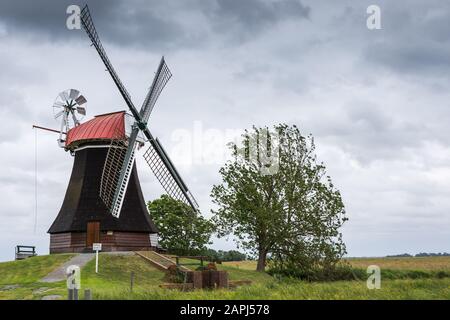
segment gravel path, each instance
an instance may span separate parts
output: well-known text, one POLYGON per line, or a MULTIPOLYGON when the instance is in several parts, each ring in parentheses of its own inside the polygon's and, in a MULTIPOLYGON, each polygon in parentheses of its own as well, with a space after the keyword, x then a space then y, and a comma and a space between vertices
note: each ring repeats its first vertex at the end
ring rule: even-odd
POLYGON ((43 282, 56 282, 61 281, 66 279, 66 270, 68 266, 72 265, 76 265, 80 267, 80 269, 87 263, 95 257, 95 253, 82 253, 84 254, 79 254, 63 264, 56 269, 51 272, 45 277, 40 281, 43 282))

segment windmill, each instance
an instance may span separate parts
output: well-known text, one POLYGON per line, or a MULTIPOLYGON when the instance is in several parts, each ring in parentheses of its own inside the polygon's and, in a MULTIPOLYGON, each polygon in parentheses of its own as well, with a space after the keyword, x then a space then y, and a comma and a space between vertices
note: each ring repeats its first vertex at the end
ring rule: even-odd
POLYGON ((148 148, 143 154, 144 159, 168 195, 187 204, 192 210, 199 211, 197 203, 158 139, 153 136, 147 125, 151 113, 160 94, 171 77, 171 73, 163 57, 160 62, 149 90, 139 111, 134 105, 127 91, 115 71, 101 43, 92 20, 87 4, 80 13, 81 23, 128 107, 128 112, 120 111, 97 115, 81 124, 80 119, 86 112, 85 106, 86 100, 76 89, 67 90, 60 94, 55 102, 56 116, 62 118, 61 131, 38 127, 38 128, 60 133, 59 143, 75 157, 72 172, 61 209, 48 231, 50 235, 50 253, 75 252, 92 252, 93 243, 102 242, 102 251, 129 251, 152 250, 157 246, 157 235, 158 231, 149 214, 139 181, 135 159, 137 149, 148 143, 148 148))
POLYGON ((86 115, 86 105, 87 100, 81 95, 79 91, 75 89, 68 89, 59 93, 53 105, 54 117, 56 119, 61 118, 60 134, 59 136, 58 143, 60 147, 64 148, 65 144, 65 139, 62 138, 71 128, 79 125, 82 117, 86 115))
POLYGON ((198 211, 198 205, 159 141, 153 137, 147 125, 148 119, 159 96, 172 75, 163 57, 162 58, 148 93, 139 112, 134 105, 131 98, 114 69, 102 45, 94 25, 88 6, 84 5, 80 15, 82 25, 117 87, 134 119, 131 133, 127 141, 113 141, 107 156, 101 181, 100 196, 114 217, 119 217, 128 183, 132 166, 135 159, 135 152, 139 131, 144 134, 150 145, 144 156, 145 160, 164 189, 172 198, 182 201, 191 206, 193 210, 198 211))

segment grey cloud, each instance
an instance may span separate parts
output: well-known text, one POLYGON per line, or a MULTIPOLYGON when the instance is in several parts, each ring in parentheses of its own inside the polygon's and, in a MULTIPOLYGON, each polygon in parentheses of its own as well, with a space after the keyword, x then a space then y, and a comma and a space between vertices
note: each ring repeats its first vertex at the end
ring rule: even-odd
MULTIPOLYGON (((365 60, 384 67, 395 72, 421 76, 444 77, 448 79, 450 68, 450 30, 449 26, 450 14, 450 5, 448 1, 437 0, 419 4, 415 6, 402 3, 396 3, 391 6, 387 5, 382 9, 382 30, 376 31, 379 35, 372 37, 373 41, 367 45, 363 52, 365 60)), ((366 32, 368 37, 370 32, 366 32)))
MULTIPOLYGON (((110 1, 88 1, 90 10, 98 31, 102 39, 122 46, 129 46, 161 51, 182 48, 199 48, 216 36, 221 34, 230 35, 231 38, 243 40, 261 33, 268 26, 290 18, 308 18, 310 9, 297 0, 284 0, 280 1, 252 0, 241 1, 231 0, 192 0, 180 2, 176 1, 145 1, 141 0, 127 1, 114 0, 110 1), (210 33, 214 28, 215 34, 210 33)), ((71 4, 84 5, 84 1, 63 0, 59 1, 41 0, 43 1, 3 1, 0 5, 0 22, 6 23, 6 30, 11 34, 23 33, 35 40, 42 41, 47 39, 58 42, 65 41, 79 41, 86 38, 73 30, 68 30, 65 25, 67 17, 66 8, 71 4)))
POLYGON ((215 22, 215 26, 218 32, 227 32, 227 29, 237 31, 234 35, 238 35, 241 39, 248 36, 253 36, 269 26, 284 20, 294 18, 302 19, 309 18, 310 8, 304 5, 298 0, 271 1, 249 0, 244 1, 238 0, 217 0, 217 7, 210 14, 215 22))
POLYGON ((422 124, 394 118, 383 108, 368 101, 355 100, 342 107, 342 113, 338 116, 325 116, 319 119, 311 126, 316 134, 326 141, 333 144, 337 144, 363 165, 368 165, 374 161, 392 159, 401 159, 408 156, 407 154, 408 148, 420 148, 425 140, 431 137, 432 133, 422 124))
MULTIPOLYGON (((130 1, 109 0, 111 1, 88 1, 89 8, 101 38, 106 41, 110 41, 119 45, 130 45, 140 47, 156 48, 169 47, 174 42, 181 41, 185 34, 180 24, 170 19, 170 11, 161 10, 161 5, 156 1, 149 2, 140 0, 130 1)), ((86 40, 85 35, 81 35, 77 30, 67 30, 66 25, 67 14, 65 9, 73 3, 82 7, 86 1, 74 0, 67 0, 57 1, 43 0, 41 1, 2 1, 0 5, 0 21, 6 25, 7 32, 13 35, 24 34, 37 41, 49 40, 58 42, 86 40)))
POLYGON ((403 72, 420 75, 425 74, 440 75, 448 78, 450 66, 450 45, 433 42, 428 40, 424 40, 419 43, 408 43, 400 45, 394 45, 392 41, 384 41, 371 45, 367 48, 365 53, 368 60, 382 65, 392 70, 399 72, 403 72))
POLYGON ((66 21, 67 17, 66 10, 70 4, 77 4, 81 5, 81 1, 73 1, 65 0, 59 1, 43 0, 41 1, 2 1, 0 5, 0 21, 6 25, 7 32, 13 36, 17 36, 22 33, 29 35, 35 40, 57 40, 55 39, 64 40, 70 39, 74 32, 70 32, 66 27, 66 21), (37 33, 39 36, 35 37, 37 33))

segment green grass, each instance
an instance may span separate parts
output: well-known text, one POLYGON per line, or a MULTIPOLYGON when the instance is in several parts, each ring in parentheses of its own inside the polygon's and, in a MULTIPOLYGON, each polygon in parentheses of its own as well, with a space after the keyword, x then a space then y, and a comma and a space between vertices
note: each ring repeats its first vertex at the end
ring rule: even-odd
POLYGON ((246 260, 244 261, 239 261, 223 262, 221 265, 234 267, 238 269, 249 270, 254 271, 256 268, 257 262, 253 260, 246 260))
MULTIPOLYGON (((129 276, 120 275, 116 264, 121 264, 128 274, 134 267, 134 262, 128 266, 121 261, 132 257, 120 257, 109 256, 107 270, 97 277, 93 274, 88 275, 103 283, 96 283, 99 289, 93 289, 94 299, 186 299, 191 300, 226 299, 450 299, 450 279, 421 279, 383 280, 381 289, 375 290, 368 290, 365 281, 344 281, 311 283, 292 279, 276 280, 265 273, 256 272, 252 267, 256 264, 252 261, 217 264, 218 270, 228 270, 230 280, 252 280, 252 286, 242 286, 232 290, 197 290, 185 292, 160 288, 156 285, 164 282, 161 272, 152 268, 143 274, 137 275, 135 290, 129 291, 129 276), (108 281, 111 285, 103 282, 108 281)), ((191 259, 183 259, 182 262, 192 263, 191 259)), ((410 276, 414 270, 405 270, 410 276)), ((140 266, 143 261, 136 260, 140 266)), ((395 270, 398 274, 403 270, 395 270)), ((419 276, 423 276, 422 272, 418 272, 419 276)), ((196 266, 188 266, 194 269, 196 266)))
POLYGON ((0 300, 41 300, 43 296, 50 295, 60 295, 63 299, 67 299, 67 290, 64 282, 52 283, 43 283, 38 282, 34 283, 21 284, 18 288, 11 290, 4 290, 0 285, 0 300))
POLYGON ((371 290, 367 289, 365 281, 346 281, 322 283, 310 283, 292 279, 280 281, 272 280, 262 283, 256 283, 250 286, 243 286, 233 290, 197 290, 189 292, 183 292, 176 290, 166 290, 158 288, 145 291, 139 291, 131 293, 127 291, 114 290, 105 292, 94 293, 95 298, 100 299, 167 299, 171 300, 184 299, 192 300, 229 299, 255 300, 266 299, 288 300, 295 299, 323 299, 327 300, 342 299, 388 299, 392 300, 405 299, 450 299, 450 280, 425 279, 417 280, 387 280, 382 283, 382 288, 371 290))
POLYGON ((44 277, 58 266, 74 256, 71 254, 58 254, 60 255, 38 256, 23 260, 0 263, 0 285, 7 284, 23 284, 34 283, 44 277))
POLYGON ((112 289, 119 291, 130 291, 130 285, 131 273, 134 272, 134 290, 146 290, 157 287, 164 282, 165 273, 155 268, 142 258, 136 255, 117 255, 99 254, 99 273, 95 274, 95 259, 91 261, 82 269, 81 276, 82 286, 85 288, 91 288, 98 293, 99 292, 108 291, 112 289))
POLYGON ((51 283, 41 283, 40 280, 57 267, 67 261, 74 255, 70 254, 59 254, 61 255, 37 256, 23 260, 0 263, 0 299, 30 299, 40 299, 46 295, 57 295, 66 296, 65 282, 51 283), (13 286, 10 290, 7 286, 13 286))
MULTIPOLYGON (((81 281, 82 289, 91 288, 94 299, 223 299, 450 299, 450 273, 449 260, 432 257, 426 258, 395 258, 404 260, 394 260, 390 258, 364 259, 349 259, 350 263, 364 276, 366 266, 373 264, 380 265, 382 272, 381 289, 368 290, 365 280, 325 282, 308 282, 292 279, 276 280, 267 274, 254 271, 255 261, 229 262, 217 265, 218 269, 228 271, 230 280, 251 280, 253 284, 228 290, 197 290, 185 292, 161 288, 158 286, 166 281, 164 273, 153 267, 141 257, 134 255, 117 255, 99 254, 99 273, 95 274, 95 259, 88 263, 81 271, 81 281), (134 289, 130 292, 130 272, 134 272, 134 289)), ((44 295, 59 294, 66 299, 65 281, 51 284, 38 282, 39 280, 59 265, 71 257, 71 255, 52 255, 31 258, 23 261, 0 263, 0 299, 39 299, 44 295), (8 290, 2 290, 7 285, 17 284, 19 287, 8 290)), ((186 260, 182 262, 193 262, 186 260)))
MULTIPOLYGON (((195 295, 202 291, 204 296, 209 295, 211 291, 207 290, 197 290, 193 292, 181 292, 177 290, 162 289, 158 286, 166 282, 165 273, 153 267, 147 262, 139 256, 127 256, 100 254, 99 259, 99 273, 95 274, 95 260, 89 262, 82 270, 82 287, 92 289, 94 298, 99 299, 175 299, 195 299, 195 295), (134 272, 134 280, 133 293, 130 292, 130 282, 131 272, 134 272)), ((254 283, 264 283, 272 281, 272 277, 266 274, 248 270, 243 270, 228 266, 224 266, 218 265, 218 270, 228 270, 230 280, 250 280, 254 283)), ((183 262, 193 262, 185 258, 183 262)), ((192 270, 196 267, 191 265, 192 270)))

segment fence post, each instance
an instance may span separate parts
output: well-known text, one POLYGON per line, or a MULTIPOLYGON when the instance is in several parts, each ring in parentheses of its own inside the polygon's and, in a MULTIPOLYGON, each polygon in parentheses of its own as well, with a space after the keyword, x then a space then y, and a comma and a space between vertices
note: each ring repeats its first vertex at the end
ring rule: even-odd
POLYGON ((92 300, 91 290, 89 289, 85 289, 84 294, 84 300, 92 300))
POLYGON ((134 272, 132 271, 130 275, 130 289, 131 293, 133 291, 134 279, 134 272))

